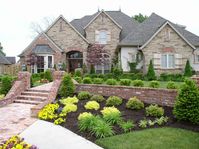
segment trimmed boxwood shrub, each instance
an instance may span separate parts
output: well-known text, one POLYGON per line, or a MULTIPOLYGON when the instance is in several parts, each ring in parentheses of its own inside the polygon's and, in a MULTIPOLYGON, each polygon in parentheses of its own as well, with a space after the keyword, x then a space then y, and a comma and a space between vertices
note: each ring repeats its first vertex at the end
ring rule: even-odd
POLYGON ((114 67, 113 70, 113 77, 118 80, 119 80, 119 79, 123 72, 121 68, 117 67, 114 67))
POLYGON ((86 84, 92 84, 92 81, 90 77, 86 77, 84 78, 83 79, 83 83, 86 84))
POLYGON ((82 81, 82 78, 80 77, 74 77, 74 81, 75 80, 79 83, 83 82, 82 81))
POLYGON ((101 78, 94 78, 93 81, 94 84, 102 84, 103 83, 103 79, 101 78))
POLYGON ((90 99, 90 100, 100 102, 104 101, 106 99, 101 95, 93 95, 90 99))
POLYGON ((155 88, 159 88, 160 84, 159 81, 150 81, 149 87, 155 88))
POLYGON ((59 92, 59 93, 62 97, 66 97, 71 96, 73 95, 75 90, 75 86, 70 75, 71 74, 65 74, 63 78, 59 92))
POLYGON ((138 110, 144 108, 144 103, 141 101, 136 97, 131 97, 133 98, 130 98, 126 104, 126 107, 130 109, 133 109, 138 110))
POLYGON ((159 117, 164 115, 164 109, 161 107, 160 107, 156 104, 152 105, 151 105, 145 108, 146 110, 146 116, 152 116, 159 117))
POLYGON ((118 82, 114 79, 108 79, 106 82, 107 85, 116 85, 117 83, 118 82))
POLYGON ((90 99, 91 95, 92 96, 89 92, 85 91, 82 91, 78 93, 78 99, 81 100, 90 99))
POLYGON ((121 98, 117 96, 110 96, 106 101, 106 106, 117 106, 121 104, 122 104, 122 98, 121 98))
POLYGON ((131 80, 129 79, 121 79, 120 81, 120 85, 129 86, 131 85, 131 80))
POLYGON ((141 80, 135 80, 131 83, 133 83, 133 86, 139 87, 143 87, 144 86, 144 82, 141 80))
POLYGON ((82 73, 81 70, 77 69, 76 71, 75 69, 75 73, 74 76, 77 77, 82 77, 82 73))
POLYGON ((177 85, 174 83, 176 82, 170 81, 168 82, 166 87, 168 88, 166 89, 177 89, 177 85))
POLYGON ((198 87, 194 81, 192 80, 186 79, 185 82, 180 89, 178 93, 177 99, 175 103, 173 112, 176 118, 179 120, 189 121, 196 124, 199 124, 199 91, 198 87))

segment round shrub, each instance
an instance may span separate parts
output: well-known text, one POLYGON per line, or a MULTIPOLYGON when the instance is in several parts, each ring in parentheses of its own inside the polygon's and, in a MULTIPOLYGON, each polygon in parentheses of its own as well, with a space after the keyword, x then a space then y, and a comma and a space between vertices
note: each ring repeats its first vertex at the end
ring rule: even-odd
POLYGON ((118 82, 114 79, 108 79, 106 82, 107 85, 116 85, 117 83, 118 82))
POLYGON ((146 110, 146 115, 148 116, 152 116, 159 117, 164 115, 164 109, 161 107, 160 107, 156 104, 152 105, 151 105, 145 108, 146 110))
POLYGON ((170 81, 167 83, 167 89, 177 89, 177 85, 174 83, 176 82, 170 81))
POLYGON ((120 85, 129 86, 131 85, 131 80, 129 79, 121 79, 120 81, 120 85))
POLYGON ((90 77, 86 77, 84 78, 83 79, 83 83, 86 84, 92 84, 92 81, 90 77))
POLYGON ((90 110, 98 110, 100 107, 99 103, 95 101, 89 101, 84 105, 85 109, 90 110))
POLYGON ((159 81, 150 81, 149 87, 155 88, 159 88, 160 84, 159 81))
POLYGON ((101 78, 94 78, 93 81, 94 84, 102 84, 103 83, 103 79, 101 78))
POLYGON ((110 96, 106 101, 106 106, 117 106, 121 104, 122 104, 122 99, 120 97, 116 96, 110 96))
POLYGON ((74 81, 75 80, 79 83, 83 82, 82 81, 82 78, 80 77, 74 77, 74 81))
POLYGON ((179 120, 189 121, 196 124, 199 124, 199 92, 198 87, 194 81, 186 79, 185 82, 180 89, 178 93, 177 99, 174 106, 174 110, 173 112, 176 118, 179 120))
POLYGON ((77 77, 82 77, 82 73, 81 70, 77 69, 76 71, 75 69, 75 73, 74 76, 77 77))
POLYGON ((93 95, 90 99, 90 100, 100 102, 104 101, 106 99, 101 95, 93 95))
POLYGON ((81 91, 78 95, 78 99, 81 100, 90 99, 91 95, 89 92, 85 91, 81 91))
POLYGON ((144 82, 141 80, 134 80, 133 82, 133 86, 139 87, 143 87, 144 86, 144 82))
POLYGON ((126 104, 126 107, 130 109, 133 109, 138 110, 144 108, 144 103, 141 101, 136 97, 131 97, 133 98, 130 98, 126 104))
POLYGON ((0 90, 1 94, 7 95, 6 94, 8 93, 12 86, 12 77, 8 76, 3 76, 2 79, 1 89, 0 90))

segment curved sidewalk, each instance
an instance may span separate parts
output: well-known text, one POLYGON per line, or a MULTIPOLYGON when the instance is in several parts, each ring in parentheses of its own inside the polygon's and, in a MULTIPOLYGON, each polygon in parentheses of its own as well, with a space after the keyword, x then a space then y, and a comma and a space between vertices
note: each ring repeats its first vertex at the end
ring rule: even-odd
POLYGON ((62 127, 58 125, 55 125, 52 123, 40 120, 38 120, 19 135, 24 138, 25 138, 25 141, 31 144, 35 145, 40 149, 102 149, 102 148, 93 143, 78 135, 74 133, 69 130, 62 127))

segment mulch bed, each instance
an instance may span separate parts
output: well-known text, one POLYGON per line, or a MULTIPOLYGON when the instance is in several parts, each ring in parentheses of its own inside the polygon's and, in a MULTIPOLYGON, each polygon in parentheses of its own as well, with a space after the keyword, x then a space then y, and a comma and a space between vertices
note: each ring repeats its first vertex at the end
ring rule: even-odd
MULTIPOLYGON (((96 138, 87 132, 80 132, 78 128, 78 122, 77 117, 78 117, 80 113, 86 112, 90 112, 93 114, 100 114, 100 110, 102 110, 105 105, 105 101, 101 102, 100 105, 100 109, 96 111, 94 110, 86 110, 84 107, 84 106, 88 100, 79 100, 78 104, 78 109, 76 112, 72 112, 68 114, 67 113, 66 123, 62 124, 62 126, 83 137, 93 142, 95 142, 96 138)), ((146 117, 145 113, 145 109, 139 110, 138 111, 134 110, 127 109, 125 105, 126 105, 127 100, 123 100, 123 101, 122 105, 116 107, 122 112, 122 116, 124 120, 133 120, 136 125, 133 129, 132 131, 137 130, 142 130, 142 128, 138 127, 138 123, 139 121, 145 119, 143 118, 154 120, 154 118, 152 117, 146 117)), ((168 116, 169 117, 169 121, 165 125, 161 126, 158 126, 157 124, 149 128, 151 128, 168 127, 180 128, 190 130, 197 132, 199 132, 199 125, 194 125, 188 122, 180 122, 175 119, 172 113, 173 108, 164 106, 165 113, 164 116, 168 116)), ((114 125, 113 130, 114 128, 115 135, 124 133, 123 130, 116 125, 114 125)), ((147 105, 149 104, 145 104, 145 107, 149 106, 147 105)))

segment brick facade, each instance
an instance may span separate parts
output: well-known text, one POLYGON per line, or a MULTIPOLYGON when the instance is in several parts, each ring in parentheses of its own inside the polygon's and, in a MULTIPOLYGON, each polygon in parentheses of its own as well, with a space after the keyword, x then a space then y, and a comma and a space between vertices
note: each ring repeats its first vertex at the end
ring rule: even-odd
POLYGON ((114 96, 112 95, 118 96, 125 99, 128 99, 134 96, 135 96, 141 100, 142 101, 149 104, 153 104, 153 103, 164 106, 168 106, 173 107, 177 95, 177 91, 175 90, 161 89, 143 88, 132 87, 118 86, 100 85, 94 85, 80 84, 76 84, 76 92, 84 91, 88 91, 93 94, 100 94, 104 96, 114 96))

